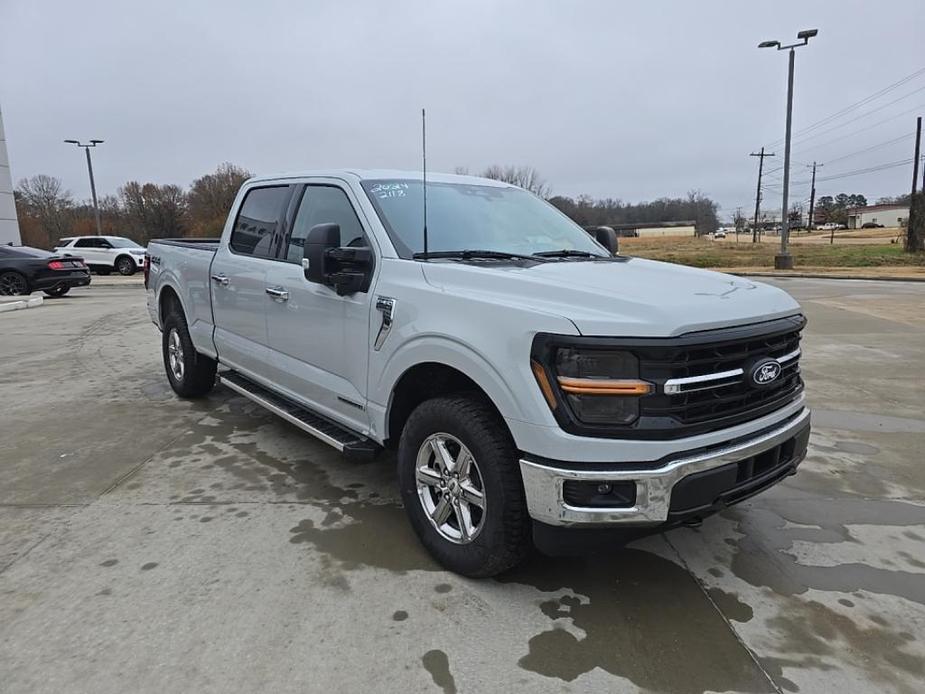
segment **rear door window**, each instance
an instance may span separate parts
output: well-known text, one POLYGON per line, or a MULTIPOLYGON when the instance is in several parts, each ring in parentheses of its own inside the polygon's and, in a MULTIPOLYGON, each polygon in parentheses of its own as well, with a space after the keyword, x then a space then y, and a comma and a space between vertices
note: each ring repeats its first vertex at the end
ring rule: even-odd
POLYGON ((311 228, 319 224, 334 223, 340 226, 340 246, 361 247, 369 246, 368 239, 349 199, 344 191, 336 186, 320 185, 307 185, 305 190, 286 245, 285 260, 296 263, 301 263, 305 241, 311 228))
POLYGON ((237 215, 230 239, 230 247, 235 253, 266 258, 274 257, 277 244, 277 237, 288 201, 290 192, 289 186, 275 186, 271 187, 252 188, 246 195, 237 215))

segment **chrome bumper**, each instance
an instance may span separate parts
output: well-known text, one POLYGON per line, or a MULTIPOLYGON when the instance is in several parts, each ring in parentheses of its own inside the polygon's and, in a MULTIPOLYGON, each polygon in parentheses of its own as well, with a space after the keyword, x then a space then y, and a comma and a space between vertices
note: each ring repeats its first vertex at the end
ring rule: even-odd
POLYGON ((663 523, 668 520, 672 489, 677 482, 688 475, 739 462, 768 450, 795 436, 810 422, 810 411, 806 408, 783 424, 752 438, 686 456, 682 453, 659 468, 580 470, 555 467, 524 459, 520 460, 528 510, 533 519, 550 525, 571 526, 586 524, 616 524, 647 525, 663 523), (623 508, 586 508, 569 506, 563 499, 563 483, 569 480, 588 482, 619 482, 634 481, 636 485, 636 505, 623 508))

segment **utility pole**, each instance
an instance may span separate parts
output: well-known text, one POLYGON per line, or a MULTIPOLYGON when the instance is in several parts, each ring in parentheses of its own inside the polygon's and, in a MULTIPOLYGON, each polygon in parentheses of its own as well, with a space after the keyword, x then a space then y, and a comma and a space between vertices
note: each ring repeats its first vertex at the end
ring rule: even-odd
MULTIPOLYGON (((917 119, 916 134, 913 165, 913 175, 909 214, 907 221, 907 228, 905 250, 911 252, 925 250, 925 238, 918 231, 915 213, 919 163, 921 148, 921 140, 922 118, 920 115, 917 119)), ((925 194, 925 183, 923 183, 923 194, 925 194)))
POLYGON ((823 166, 823 164, 818 164, 814 161, 812 165, 812 173, 811 192, 808 224, 807 222, 808 230, 812 231, 814 224, 814 214, 815 192, 816 194, 815 186, 816 172, 817 166, 823 166))
POLYGON ((757 243, 758 239, 758 225, 761 196, 761 184, 763 168, 763 161, 765 157, 774 157, 775 153, 765 153, 763 146, 759 153, 749 153, 753 157, 759 157, 759 167, 757 189, 756 194, 755 211, 753 227, 753 243, 757 243))
POLYGON ((103 140, 95 139, 91 139, 88 144, 84 144, 76 140, 64 140, 65 143, 72 144, 85 149, 87 163, 89 175, 92 199, 95 215, 96 228, 98 237, 102 235, 101 220, 96 191, 90 152, 90 148, 103 143, 103 140))

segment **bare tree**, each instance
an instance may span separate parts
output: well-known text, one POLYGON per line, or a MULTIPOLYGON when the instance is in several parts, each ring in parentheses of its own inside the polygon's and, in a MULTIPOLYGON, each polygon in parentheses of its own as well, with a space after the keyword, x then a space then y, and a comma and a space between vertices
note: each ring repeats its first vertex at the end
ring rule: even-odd
POLYGON ((144 243, 153 238, 183 236, 185 231, 186 195, 180 187, 172 184, 160 185, 149 183, 141 184, 136 181, 129 181, 119 189, 119 198, 128 222, 134 227, 133 237, 144 243))
POLYGON ((244 181, 251 177, 251 173, 242 167, 226 162, 219 166, 214 172, 194 180, 187 195, 187 210, 189 221, 189 230, 192 236, 219 236, 239 188, 244 181))
POLYGON ((20 215, 33 218, 40 230, 39 234, 44 237, 44 242, 50 247, 56 245, 60 238, 69 234, 73 216, 74 202, 70 192, 64 189, 60 179, 41 174, 19 181, 15 198, 18 205, 22 206, 20 215))
POLYGON ((551 188, 533 167, 523 166, 506 166, 492 165, 482 172, 482 177, 502 181, 525 189, 544 199, 550 196, 551 188))

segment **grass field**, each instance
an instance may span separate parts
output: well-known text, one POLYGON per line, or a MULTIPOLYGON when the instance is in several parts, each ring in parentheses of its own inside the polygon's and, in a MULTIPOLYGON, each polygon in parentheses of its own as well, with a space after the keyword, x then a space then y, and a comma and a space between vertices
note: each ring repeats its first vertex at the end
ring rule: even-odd
MULTIPOLYGON (((755 245, 743 235, 737 244, 733 238, 714 241, 709 238, 620 238, 621 253, 629 255, 711 269, 743 269, 756 268, 773 269, 774 255, 779 249, 779 238, 773 237, 755 245)), ((901 243, 891 243, 888 237, 883 236, 866 238, 864 243, 840 243, 838 236, 833 246, 805 236, 801 239, 795 239, 790 248, 797 269, 818 268, 886 268, 909 269, 917 274, 925 268, 925 253, 908 254, 904 252, 901 243)))

